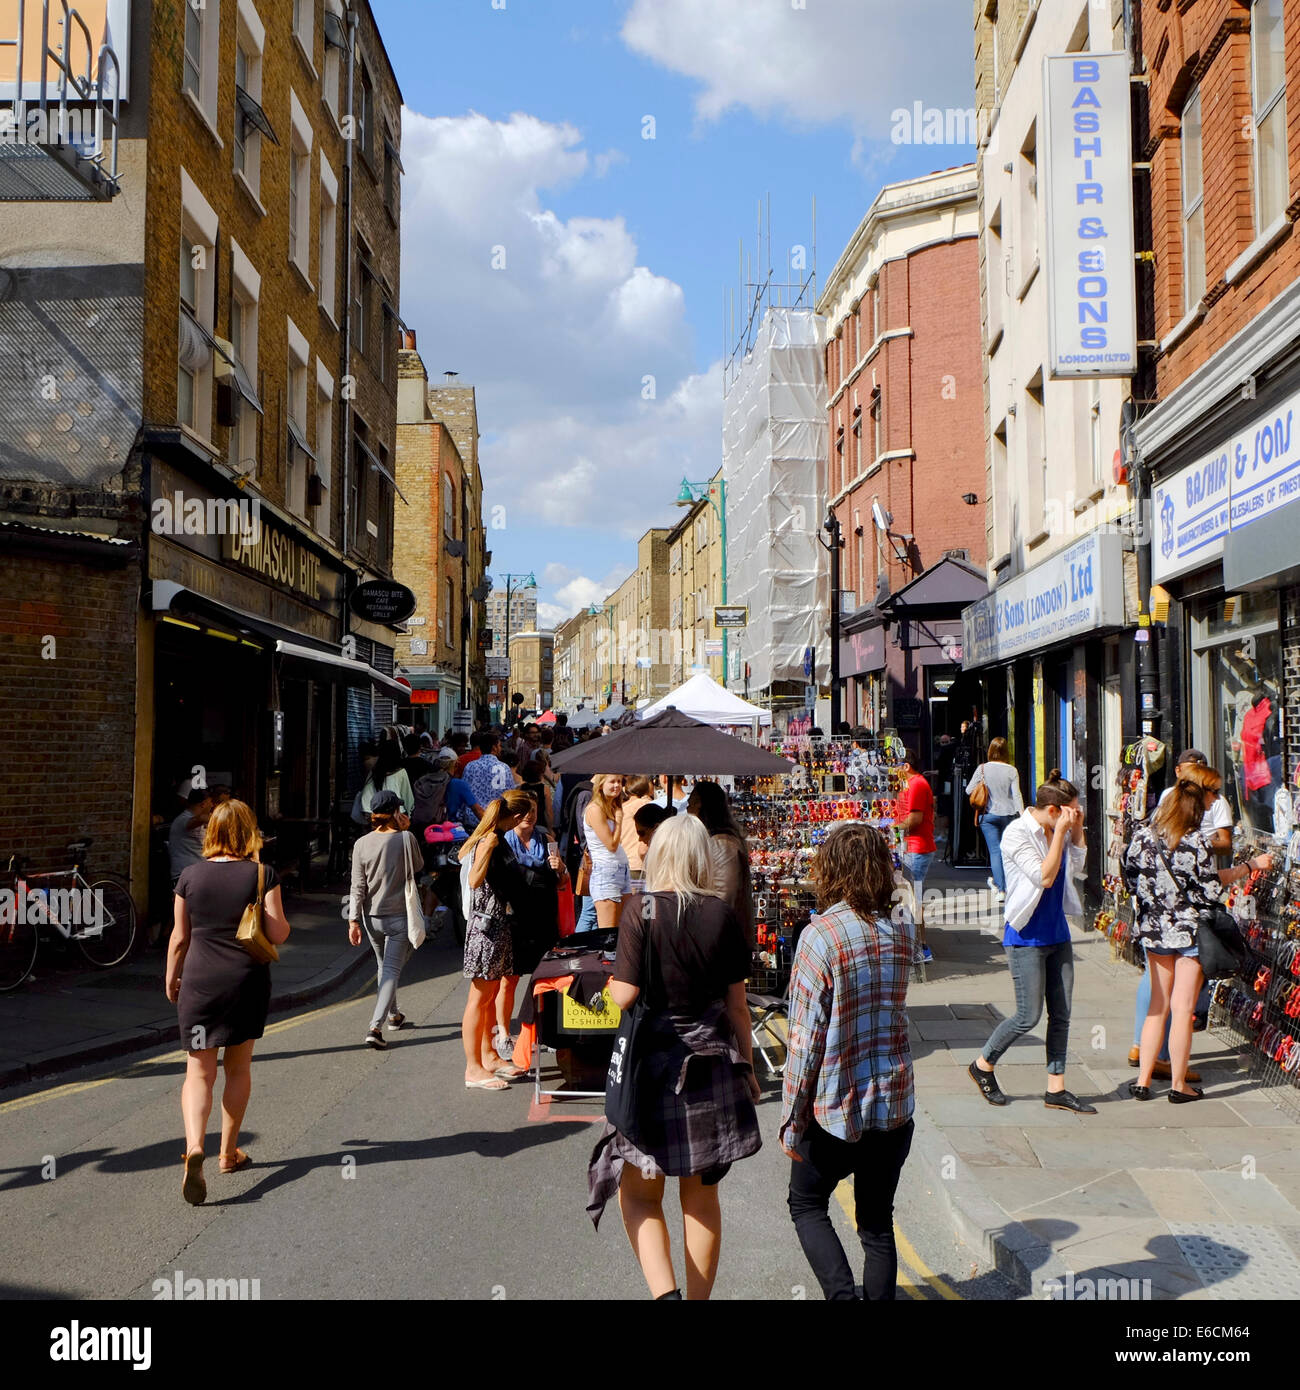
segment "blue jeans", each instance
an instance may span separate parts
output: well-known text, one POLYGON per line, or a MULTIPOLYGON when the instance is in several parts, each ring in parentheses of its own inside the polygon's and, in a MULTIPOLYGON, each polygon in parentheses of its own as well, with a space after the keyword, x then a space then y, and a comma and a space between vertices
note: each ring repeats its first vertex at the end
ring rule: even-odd
POLYGON ((991 875, 999 892, 1005 892, 1005 876, 1000 844, 1003 833, 1009 824, 1019 818, 1015 815, 985 815, 980 821, 980 828, 987 844, 990 862, 991 875))
POLYGON ((363 925, 377 960, 378 970, 378 996, 369 1028, 380 1028, 387 1014, 398 1012, 396 991, 400 974, 413 951, 408 935, 406 915, 375 916, 362 915, 363 925))
MULTIPOLYGON (((1149 1011, 1151 996, 1151 987, 1150 964, 1144 960, 1144 967, 1137 991, 1135 1015, 1134 1047, 1140 1046, 1142 1028, 1149 1011)), ((1172 1011, 1166 1018, 1162 1044, 1157 1060, 1169 1063, 1169 1036, 1172 1019, 1172 1011)))
POLYGON ((583 901, 583 906, 577 918, 575 925, 575 932, 594 931, 598 929, 598 922, 594 897, 588 896, 583 901))
POLYGON ((987 1062, 994 1065, 1013 1043, 1036 1026, 1046 1004, 1048 1015, 1046 1035, 1047 1072, 1054 1075, 1065 1075, 1074 969, 1072 944, 1066 941, 1049 946, 1009 946, 1005 948, 1015 988, 1016 1010, 1014 1017, 1001 1021, 988 1040, 982 1055, 987 1062))

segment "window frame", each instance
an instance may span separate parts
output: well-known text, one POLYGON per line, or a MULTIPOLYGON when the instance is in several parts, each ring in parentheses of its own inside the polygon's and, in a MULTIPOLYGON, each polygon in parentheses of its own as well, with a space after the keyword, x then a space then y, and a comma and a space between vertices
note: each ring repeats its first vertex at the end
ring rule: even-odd
MULTIPOLYGON (((1256 13, 1261 5, 1271 4, 1274 0, 1252 0, 1250 8, 1250 60, 1252 159, 1252 202, 1257 236, 1262 236, 1271 224, 1283 215, 1290 200, 1289 146, 1287 132, 1285 38, 1282 56, 1282 74, 1280 84, 1261 106, 1259 92, 1258 62, 1259 50, 1257 39, 1261 29, 1256 20, 1256 13), (1260 127, 1279 112, 1282 149, 1283 190, 1281 204, 1267 217, 1262 206, 1261 151, 1260 127)), ((1285 29, 1285 0, 1276 0, 1283 34, 1285 29)))
POLYGON ((1180 211, 1183 259, 1183 314, 1190 313, 1205 294, 1207 277, 1204 214, 1205 210, 1203 112, 1200 89, 1198 85, 1190 91, 1183 104, 1180 134, 1180 211), (1195 112, 1197 182, 1198 188, 1195 197, 1189 200, 1189 127, 1192 123, 1188 118, 1194 108, 1195 112), (1192 224, 1199 220, 1200 256, 1194 260, 1189 242, 1192 224), (1198 286, 1198 292, 1192 294, 1193 286, 1198 286), (1192 273, 1194 265, 1198 274, 1192 273))

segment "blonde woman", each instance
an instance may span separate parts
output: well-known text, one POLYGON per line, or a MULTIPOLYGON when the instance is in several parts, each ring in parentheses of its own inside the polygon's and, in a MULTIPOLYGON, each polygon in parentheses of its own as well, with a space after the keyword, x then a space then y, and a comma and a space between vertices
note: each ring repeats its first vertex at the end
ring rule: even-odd
POLYGON ((584 813, 587 847, 592 863, 589 893, 595 904, 598 927, 604 929, 617 927, 621 909, 632 896, 628 857, 622 843, 624 788, 623 775, 598 775, 593 778, 592 797, 584 813))
POLYGON ((512 903, 522 899, 523 882, 514 855, 502 838, 536 808, 532 796, 515 789, 504 793, 489 803, 483 819, 459 852, 467 893, 464 898, 467 922, 463 974, 471 982, 462 1024, 462 1038, 466 1060, 465 1084, 468 1089, 499 1091, 523 1072, 502 1062, 494 1046, 495 999, 504 979, 516 982, 509 917, 512 903))
POLYGON ((676 816, 659 825, 646 856, 646 889, 624 910, 610 994, 620 1009, 628 1009, 646 990, 648 1052, 640 1074, 641 1148, 607 1122, 589 1165, 589 1213, 597 1224, 608 1200, 617 1192, 626 1230, 653 1298, 680 1299, 663 1207, 665 1178, 677 1177, 684 1223, 686 1299, 708 1299, 716 1276, 722 1235, 718 1186, 734 1161, 756 1152, 761 1143, 755 1106, 760 1091, 752 1067, 752 1037, 745 987, 752 955, 736 912, 715 893, 708 832, 693 816, 676 816))
MULTIPOLYGON (((220 1172, 231 1173, 247 1167, 252 1161, 237 1143, 251 1089, 251 1060, 255 1039, 262 1037, 269 1007, 271 982, 268 964, 256 962, 236 940, 237 927, 246 907, 257 900, 261 838, 252 809, 243 802, 231 800, 214 807, 204 835, 203 860, 184 869, 175 886, 174 927, 168 950, 165 984, 167 998, 177 1004, 182 1039, 188 1054, 181 1099, 186 1141, 182 1195, 192 1205, 202 1204, 207 1196, 203 1169, 206 1126, 211 1112, 220 1050, 224 1048, 220 1172)), ((264 933, 273 944, 283 944, 290 934, 275 869, 264 865, 263 883, 264 933)))

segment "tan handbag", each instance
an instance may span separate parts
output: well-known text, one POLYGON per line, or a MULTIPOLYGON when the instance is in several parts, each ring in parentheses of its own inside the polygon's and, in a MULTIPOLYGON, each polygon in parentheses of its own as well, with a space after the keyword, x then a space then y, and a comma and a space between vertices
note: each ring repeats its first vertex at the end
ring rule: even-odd
POLYGON ((279 960, 277 947, 266 937, 263 927, 264 909, 263 910, 265 866, 258 862, 258 881, 256 902, 245 907, 237 929, 237 940, 253 959, 261 964, 279 960))
POLYGON ((580 866, 573 890, 576 896, 585 897, 589 895, 590 882, 592 869, 592 861, 589 854, 584 850, 580 866))
POLYGON ((989 790, 984 780, 981 766, 981 776, 980 781, 969 795, 969 805, 978 813, 982 813, 986 808, 989 797, 989 790))

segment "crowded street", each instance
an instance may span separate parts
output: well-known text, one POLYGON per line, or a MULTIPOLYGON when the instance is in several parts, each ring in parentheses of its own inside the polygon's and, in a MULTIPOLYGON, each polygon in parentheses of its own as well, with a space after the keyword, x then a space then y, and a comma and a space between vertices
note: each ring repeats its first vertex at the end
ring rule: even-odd
MULTIPOLYGON (((0 0, 0 730, 0 1338, 25 1372, 75 1362, 187 1378, 219 1344, 225 1375, 358 1374, 334 1353, 338 1306, 453 1304, 486 1330, 496 1303, 544 1305, 533 1359, 591 1311, 616 1355, 651 1301, 732 1304, 746 1352, 826 1327, 818 1303, 882 1303, 869 1328, 912 1340, 934 1374, 966 1373, 1002 1348, 1086 1375, 1126 1364, 1266 1363, 1300 1281, 1300 429, 1300 0, 369 0, 0 0)), ((420 1348, 385 1325, 365 1348, 387 1376, 430 1373, 420 1348)), ((708 1322, 695 1346, 730 1347, 727 1322, 708 1322)))

